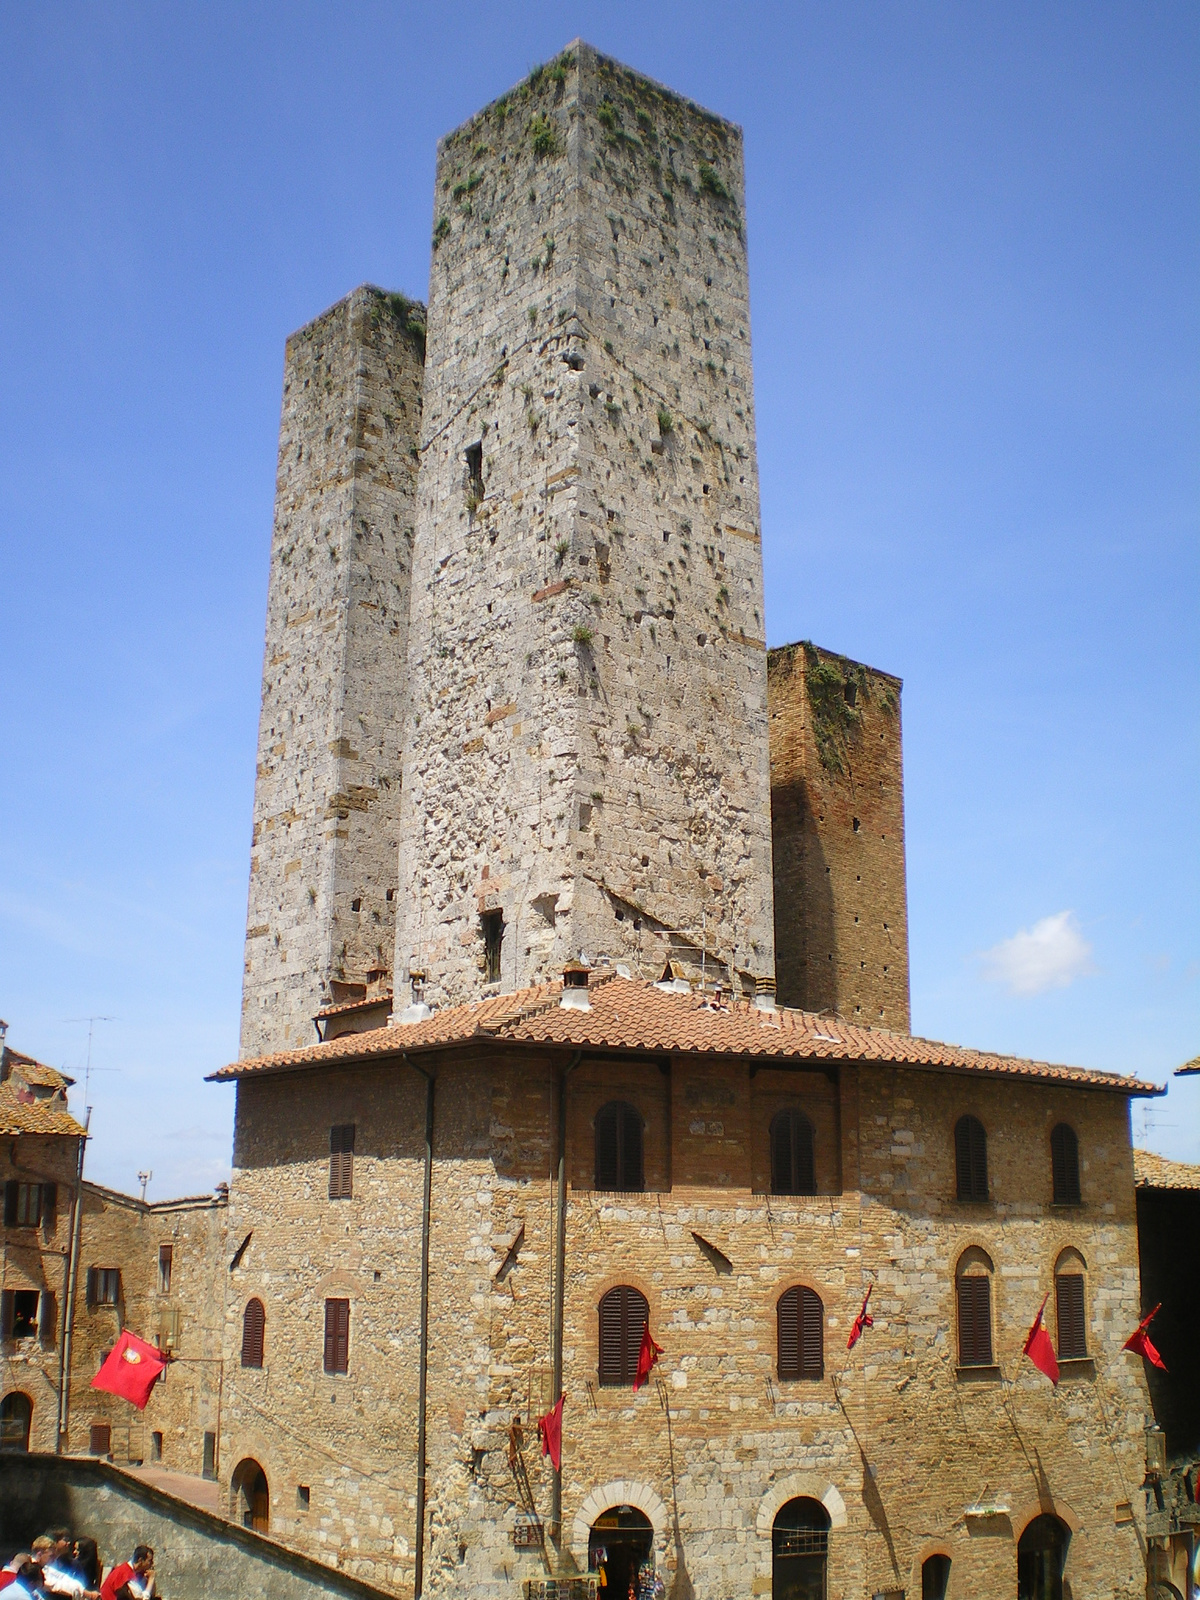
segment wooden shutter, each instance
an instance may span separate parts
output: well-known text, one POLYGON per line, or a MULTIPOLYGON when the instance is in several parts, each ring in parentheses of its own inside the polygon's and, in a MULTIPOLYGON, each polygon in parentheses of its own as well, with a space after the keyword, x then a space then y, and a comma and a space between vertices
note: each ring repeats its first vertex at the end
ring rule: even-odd
POLYGON ((799 1288, 789 1288, 780 1298, 777 1307, 777 1350, 779 1378, 784 1381, 799 1379, 801 1375, 799 1288))
POLYGON ((772 1169, 772 1192, 778 1194, 816 1194, 813 1128, 808 1118, 802 1112, 792 1109, 778 1112, 771 1125, 772 1169))
POLYGON ((106 1423, 99 1424, 93 1423, 90 1429, 89 1454, 106 1457, 111 1451, 111 1426, 106 1423))
POLYGON ((253 1297, 246 1305, 243 1320, 243 1335, 241 1353, 241 1365, 245 1368, 259 1368, 263 1366, 264 1348, 265 1312, 261 1301, 253 1297))
POLYGON ((329 1199, 351 1198, 353 1190, 353 1155, 355 1144, 355 1124, 332 1126, 330 1136, 329 1199))
POLYGON ((793 1182, 795 1194, 816 1194, 814 1161, 813 1128, 807 1117, 797 1111, 791 1114, 793 1182))
POLYGON ((619 1107, 615 1103, 604 1106, 597 1115, 595 1125, 595 1189, 602 1191, 615 1191, 619 1186, 619 1141, 618 1129, 619 1107))
POLYGON ((1059 1205, 1077 1205, 1081 1203, 1078 1155, 1078 1141, 1073 1129, 1065 1123, 1056 1125, 1051 1135, 1053 1202, 1059 1205))
POLYGON ((968 1115, 960 1118, 955 1128, 955 1150, 957 1197, 960 1201, 986 1201, 988 1197, 986 1147, 986 1132, 977 1118, 968 1115))
POLYGON ((791 1160, 792 1152, 788 1113, 780 1111, 771 1121, 771 1136, 772 1192, 780 1195, 792 1193, 792 1171, 791 1160))
POLYGON ((13 1179, 5 1182, 4 1201, 4 1226, 14 1228, 17 1224, 19 1184, 13 1179))
POLYGON ((1056 1278, 1056 1295, 1058 1346, 1059 1360, 1086 1359, 1087 1349, 1084 1280, 1082 1274, 1059 1274, 1056 1278))
POLYGON ((990 1279, 981 1274, 958 1277, 957 1292, 959 1331, 959 1364, 965 1367, 993 1365, 990 1307, 990 1279))
POLYGON ((87 1269, 86 1286, 86 1304, 89 1309, 93 1309, 98 1305, 99 1282, 99 1269, 93 1266, 87 1269))
POLYGON ((38 1338, 43 1347, 54 1347, 57 1337, 57 1305, 56 1296, 53 1291, 44 1290, 40 1293, 38 1312, 38 1338))
POLYGON ((327 1373, 348 1373, 348 1352, 350 1301, 346 1299, 327 1299, 325 1305, 324 1369, 327 1373))
POLYGON ((55 1230, 57 1219, 57 1183, 51 1183, 42 1184, 42 1224, 47 1233, 51 1233, 55 1230))
POLYGON ((12 1339, 13 1335, 15 1312, 15 1292, 11 1290, 3 1290, 0 1294, 0 1339, 7 1341, 12 1339))
POLYGON ((637 1363, 644 1331, 648 1321, 648 1301, 635 1287, 620 1284, 602 1297, 599 1306, 599 1382, 602 1387, 618 1387, 631 1384, 636 1376, 637 1363))
POLYGON ((812 1380, 823 1378, 823 1304, 819 1296, 811 1288, 803 1287, 799 1291, 800 1307, 800 1377, 812 1380))
POLYGON ((619 1160, 619 1189, 628 1192, 641 1192, 644 1188, 642 1122, 640 1115, 633 1106, 625 1105, 621 1107, 620 1125, 621 1129, 619 1160))

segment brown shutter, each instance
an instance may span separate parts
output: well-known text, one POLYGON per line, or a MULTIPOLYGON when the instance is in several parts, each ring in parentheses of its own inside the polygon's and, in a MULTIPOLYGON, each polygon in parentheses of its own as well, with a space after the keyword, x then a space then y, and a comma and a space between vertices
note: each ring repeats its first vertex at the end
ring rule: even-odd
POLYGON ((253 1297, 246 1305, 243 1320, 243 1335, 241 1353, 241 1365, 245 1368, 259 1368, 263 1366, 264 1348, 265 1312, 261 1301, 253 1297))
POLYGON ((977 1118, 968 1115, 960 1118, 955 1127, 955 1153, 957 1198, 961 1201, 986 1201, 988 1197, 986 1147, 986 1132, 977 1118))
POLYGON ((784 1195, 792 1193, 791 1141, 788 1113, 781 1111, 771 1121, 771 1136, 772 1193, 784 1195))
POLYGON ((1052 1130, 1051 1139, 1053 1198, 1055 1205, 1079 1205, 1081 1200, 1078 1157, 1078 1140, 1073 1130, 1068 1124, 1059 1124, 1052 1130))
POLYGON ((47 1183, 42 1185, 42 1220, 43 1226, 47 1233, 51 1233, 55 1230, 57 1219, 57 1183, 47 1183))
POLYGON ((640 1115, 633 1106, 626 1105, 621 1108, 621 1113, 620 1190, 628 1192, 641 1192, 644 1188, 642 1122, 640 1115))
POLYGON ((990 1309, 990 1279, 983 1275, 961 1276, 957 1281, 957 1292, 959 1327, 959 1364, 964 1367, 977 1366, 989 1366, 993 1364, 990 1309))
POLYGON ((819 1296, 811 1288, 803 1287, 799 1290, 800 1308, 800 1377, 807 1379, 823 1379, 823 1305, 819 1296))
POLYGON ((595 1188, 600 1191, 616 1191, 619 1186, 618 1117, 620 1108, 615 1104, 608 1104, 597 1115, 595 1125, 595 1188))
POLYGON ((15 1292, 11 1290, 3 1290, 0 1294, 0 1338, 6 1341, 12 1339, 13 1335, 15 1312, 15 1292))
POLYGON ((813 1127, 809 1120, 802 1112, 793 1109, 780 1111, 771 1121, 772 1170, 772 1192, 778 1194, 816 1194, 813 1127))
POLYGON ((346 1373, 348 1369, 348 1352, 350 1303, 348 1299, 328 1299, 325 1304, 324 1370, 328 1373, 346 1373))
POLYGON ((800 1290, 794 1287, 787 1290, 779 1299, 777 1309, 778 1371, 779 1378, 784 1381, 799 1379, 801 1375, 800 1300, 800 1290))
POLYGON ((89 1309, 93 1309, 97 1306, 99 1289, 99 1269, 93 1266, 87 1269, 86 1288, 86 1304, 89 1309))
POLYGON ((9 1227, 17 1227, 19 1183, 13 1179, 5 1182, 4 1203, 4 1226, 9 1227))
POLYGON ((353 1155, 355 1143, 355 1124, 335 1126, 331 1128, 330 1143, 329 1199, 351 1198, 353 1190, 353 1155))
POLYGON ((791 1115, 792 1132, 794 1192, 798 1194, 816 1194, 814 1162, 813 1128, 807 1117, 794 1111, 791 1115))
POLYGON ((111 1426, 107 1424, 99 1424, 93 1423, 90 1429, 89 1454, 106 1457, 111 1451, 111 1426))
POLYGON ((648 1321, 648 1301, 635 1287, 620 1284, 602 1297, 599 1306, 599 1382, 602 1387, 617 1387, 631 1384, 635 1377, 643 1333, 648 1321))
POLYGON ((53 1291, 43 1290, 39 1297, 38 1320, 38 1338, 43 1347, 54 1347, 57 1337, 57 1305, 56 1296, 53 1291))
POLYGON ((1081 1274, 1061 1274, 1056 1279, 1058 1354, 1060 1360, 1086 1359, 1087 1351, 1084 1279, 1081 1274))

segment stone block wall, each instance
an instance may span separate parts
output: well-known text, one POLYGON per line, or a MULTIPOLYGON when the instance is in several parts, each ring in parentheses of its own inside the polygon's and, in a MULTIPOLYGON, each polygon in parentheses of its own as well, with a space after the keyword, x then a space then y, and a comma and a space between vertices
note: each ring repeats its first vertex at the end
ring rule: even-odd
POLYGON ((688 970, 718 967, 748 986, 773 974, 763 593, 752 393, 740 132, 735 128, 578 44, 440 144, 410 642, 411 727, 402 798, 400 881, 406 886, 395 961, 400 991, 409 967, 428 972, 428 999, 441 1005, 475 997, 488 980, 483 917, 503 916, 498 985, 513 989, 557 972, 569 956, 606 954, 656 978, 670 955, 688 970))
POLYGON ((243 991, 242 1050, 247 1055, 313 1042, 313 1016, 331 998, 388 987, 395 934, 396 856, 405 706, 405 670, 424 340, 423 307, 364 286, 293 336, 287 345, 266 634, 243 991))
MULTIPOLYGON (((771 1593, 771 1522, 793 1495, 819 1498, 831 1513, 829 1593, 855 1597, 897 1587, 920 1593, 920 1561, 937 1550, 952 1556, 950 1596, 1016 1596, 1016 1539, 1035 1514, 1051 1510, 1073 1530, 1067 1573, 1075 1600, 1141 1594, 1138 1536, 1123 1507, 1137 1503, 1146 1391, 1139 1363, 1119 1350, 1138 1315, 1137 1257, 1126 1101, 1091 1090, 872 1066, 843 1068, 836 1086, 823 1073, 759 1071, 725 1060, 633 1058, 583 1062, 567 1080, 569 1196, 565 1292, 563 1540, 550 1562, 586 1564, 588 1527, 603 1508, 641 1505, 655 1527, 657 1562, 670 1581, 682 1566, 698 1598, 771 1593), (1064 1248, 1085 1260, 1089 1359, 1065 1368, 1057 1391, 1021 1355, 1023 1340, 1064 1248), (597 1304, 620 1282, 643 1291, 663 1357, 652 1384, 638 1394, 598 1385, 597 1304), (614 1096, 634 1102, 646 1120, 646 1192, 619 1196, 592 1191, 594 1113, 614 1096), (972 1247, 992 1261, 996 1368, 968 1373, 957 1365, 955 1264, 972 1247), (776 1301, 795 1283, 815 1288, 825 1307, 825 1377, 782 1383, 776 1357, 776 1301), (800 1106, 816 1127, 818 1195, 770 1196, 765 1131, 776 1108, 800 1106), (953 1125, 967 1108, 989 1132, 990 1199, 970 1206, 954 1199, 953 1125), (1048 1133, 1065 1118, 1079 1134, 1083 1206, 1052 1206, 1048 1133), (875 1324, 852 1354, 845 1337, 869 1283, 875 1324)), ((423 1080, 399 1061, 241 1083, 232 1230, 253 1227, 227 1329, 226 1475, 246 1456, 262 1463, 271 1487, 272 1532, 323 1560, 405 1594, 412 1586, 423 1080), (322 1373, 322 1301, 333 1294, 351 1299, 350 1372, 322 1373), (328 1127, 357 1121, 354 1200, 328 1200, 328 1127), (267 1359, 262 1373, 237 1368, 240 1305, 253 1292, 267 1304, 267 1359)), ((511 1530, 525 1502, 509 1463, 508 1425, 519 1415, 528 1442, 550 1395, 555 1094, 565 1059, 461 1052, 438 1061, 430 1295, 426 1592, 501 1597, 548 1570, 538 1553, 514 1549, 511 1530)), ((529 1442, 524 1455, 537 1512, 549 1516, 549 1471, 529 1442)))
POLYGON ((805 642, 772 650, 768 662, 768 691, 777 991, 782 1003, 810 1011, 835 1013, 851 1021, 907 1032, 910 1025, 900 697, 901 680, 805 642))

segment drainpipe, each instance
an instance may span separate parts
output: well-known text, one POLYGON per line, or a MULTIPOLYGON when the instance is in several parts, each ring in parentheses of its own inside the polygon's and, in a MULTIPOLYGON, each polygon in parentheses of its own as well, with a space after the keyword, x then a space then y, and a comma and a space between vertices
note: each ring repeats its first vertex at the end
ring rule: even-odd
POLYGON ((81 1242, 83 1169, 91 1110, 89 1106, 85 1112, 84 1130, 79 1139, 72 1217, 72 1232, 67 1264, 60 1348, 59 1400, 56 1446, 56 1454, 63 1455, 68 1445, 71 1359, 73 1340, 74 1313, 81 1242))
POLYGON ((426 1080, 425 1135, 420 1282, 416 1513, 414 1600, 420 1600, 423 1590, 426 1489, 426 1422, 427 1400, 430 1231, 435 1091, 435 1075, 414 1063, 405 1054, 404 1061, 426 1080))
MULTIPOLYGON (((556 1404, 562 1392, 562 1369, 566 1243, 565 1234, 566 1212, 566 1180, 565 1163, 567 1126, 566 1111, 566 1087, 568 1075, 579 1065, 582 1053, 577 1050, 559 1079, 557 1147, 558 1162, 556 1204, 556 1257, 552 1335, 552 1404, 556 1404)), ((553 1472, 551 1512, 552 1537, 561 1544, 561 1497, 562 1485, 561 1467, 553 1472)))

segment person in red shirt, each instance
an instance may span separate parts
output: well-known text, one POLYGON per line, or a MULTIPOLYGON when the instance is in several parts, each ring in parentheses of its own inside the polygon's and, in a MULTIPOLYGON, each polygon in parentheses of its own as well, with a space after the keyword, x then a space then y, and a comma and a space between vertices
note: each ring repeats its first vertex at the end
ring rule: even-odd
POLYGON ((16 1581, 20 1570, 25 1564, 32 1561, 31 1551, 23 1551, 17 1553, 0 1571, 0 1590, 5 1589, 16 1581))
POLYGON ((124 1562, 114 1567, 105 1580, 100 1591, 102 1600, 144 1600, 153 1593, 154 1550, 148 1546, 140 1545, 135 1548, 132 1563, 124 1562))

